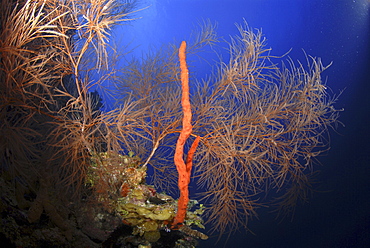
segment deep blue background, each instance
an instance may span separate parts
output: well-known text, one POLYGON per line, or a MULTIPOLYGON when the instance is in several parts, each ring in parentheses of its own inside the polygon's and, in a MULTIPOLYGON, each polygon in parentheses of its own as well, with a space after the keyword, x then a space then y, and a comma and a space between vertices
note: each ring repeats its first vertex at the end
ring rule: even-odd
MULTIPOLYGON (((334 63, 324 74, 328 85, 335 95, 344 90, 336 105, 338 109, 344 108, 340 120, 345 126, 338 125, 337 133, 331 132, 331 149, 325 156, 319 158, 322 164, 318 169, 322 171, 320 178, 322 193, 315 194, 308 204, 298 207, 293 221, 288 220, 278 223, 268 209, 259 212, 259 219, 250 220, 249 227, 256 235, 241 230, 230 237, 225 247, 360 247, 370 247, 370 91, 370 18, 370 2, 366 0, 221 0, 150 0, 141 2, 140 7, 151 6, 135 14, 140 19, 115 29, 112 39, 122 47, 128 44, 136 49, 129 56, 139 56, 151 49, 155 49, 165 44, 187 40, 197 23, 203 19, 209 19, 218 23, 217 33, 226 39, 231 35, 237 35, 236 23, 242 24, 244 18, 250 27, 261 29, 267 39, 267 46, 272 48, 273 55, 282 55, 292 48, 289 56, 294 60, 299 59, 304 62, 303 48, 309 55, 322 58, 324 65, 334 63)), ((222 247, 226 240, 222 240, 215 246, 213 236, 209 241, 201 243, 200 247, 222 247)), ((193 67, 193 74, 205 75, 209 67, 193 67)))

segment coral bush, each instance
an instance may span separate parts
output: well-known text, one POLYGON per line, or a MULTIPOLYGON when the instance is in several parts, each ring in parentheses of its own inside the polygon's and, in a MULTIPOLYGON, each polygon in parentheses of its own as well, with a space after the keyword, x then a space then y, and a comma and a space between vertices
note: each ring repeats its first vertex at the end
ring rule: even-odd
MULTIPOLYGON (((329 95, 320 74, 330 66, 324 66, 319 58, 307 56, 307 67, 300 63, 296 66, 290 58, 280 62, 281 58, 271 55, 271 49, 266 48, 265 40, 260 31, 254 31, 245 24, 238 26, 239 34, 228 43, 230 55, 229 62, 221 62, 217 71, 205 80, 200 82, 195 78, 190 78, 191 103, 193 111, 192 137, 200 136, 200 141, 194 159, 194 178, 204 191, 201 199, 207 202, 208 221, 216 231, 236 230, 240 226, 246 227, 249 218, 256 215, 256 209, 262 205, 271 204, 275 205, 279 214, 292 214, 297 200, 306 201, 312 190, 311 179, 315 173, 313 164, 317 156, 328 148, 328 129, 336 123, 339 111, 334 108, 336 97, 329 95), (264 202, 258 199, 267 199, 263 195, 274 190, 279 196, 271 202, 264 202)), ((182 112, 176 104, 180 102, 180 94, 175 86, 169 83, 176 77, 175 58, 170 52, 168 57, 157 55, 149 57, 145 61, 132 63, 123 69, 121 80, 118 84, 121 92, 128 91, 131 100, 145 99, 138 107, 146 110, 146 117, 152 128, 142 130, 141 136, 149 139, 134 138, 142 141, 147 150, 143 158, 150 157, 154 170, 155 182, 166 188, 163 182, 168 182, 168 177, 176 174, 169 163, 172 159, 175 135, 179 130, 181 117, 177 113, 182 112)), ((201 34, 189 49, 189 54, 194 53, 204 45, 217 43, 214 26, 206 23, 201 34)))

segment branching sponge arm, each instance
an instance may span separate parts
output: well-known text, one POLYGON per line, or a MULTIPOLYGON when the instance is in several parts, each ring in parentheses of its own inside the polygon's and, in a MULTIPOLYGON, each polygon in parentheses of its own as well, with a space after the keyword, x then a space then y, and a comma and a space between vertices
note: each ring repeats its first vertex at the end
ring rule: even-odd
POLYGON ((175 153, 174 158, 174 162, 176 166, 178 173, 178 185, 180 192, 180 196, 178 202, 178 206, 177 213, 172 224, 172 228, 176 229, 183 223, 186 215, 187 207, 189 200, 189 194, 188 187, 190 180, 192 162, 191 160, 199 142, 199 137, 195 140, 189 151, 188 158, 185 164, 183 157, 184 145, 186 141, 192 132, 192 128, 191 121, 192 118, 191 107, 189 96, 189 73, 186 62, 186 57, 185 53, 186 49, 186 43, 184 40, 181 44, 179 51, 179 56, 181 73, 182 91, 182 100, 181 100, 183 112, 183 122, 182 120, 183 127, 179 137, 177 141, 175 153))

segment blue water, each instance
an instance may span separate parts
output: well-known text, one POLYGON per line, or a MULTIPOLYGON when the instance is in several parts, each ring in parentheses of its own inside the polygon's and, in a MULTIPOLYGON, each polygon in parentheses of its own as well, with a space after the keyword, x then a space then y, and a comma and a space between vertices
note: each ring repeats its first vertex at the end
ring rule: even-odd
MULTIPOLYGON (((293 247, 370 247, 370 98, 370 1, 364 0, 216 0, 150 0, 141 2, 140 7, 150 6, 134 15, 140 19, 115 29, 112 39, 123 47, 127 45, 135 49, 129 56, 140 56, 144 53, 170 43, 180 44, 181 40, 188 40, 192 32, 200 21, 207 19, 218 24, 217 34, 227 40, 238 33, 235 23, 243 24, 244 19, 251 28, 260 28, 267 39, 267 47, 271 47, 273 55, 282 55, 291 49, 289 56, 294 60, 305 61, 303 50, 314 57, 321 57, 325 66, 333 61, 332 65, 323 75, 334 95, 343 91, 335 107, 344 109, 339 120, 346 126, 339 125, 336 132, 331 133, 331 150, 323 157, 319 157, 323 166, 318 166, 321 171, 321 193, 316 193, 307 205, 298 207, 293 221, 288 220, 278 223, 268 209, 259 212, 259 219, 254 219, 249 222, 249 227, 255 234, 247 233, 243 230, 230 236, 225 247, 293 247)), ((216 237, 212 237, 209 241, 201 242, 200 247, 223 247, 226 237, 214 245, 216 237)), ((194 66, 193 73, 200 77, 209 73, 210 65, 194 66)))

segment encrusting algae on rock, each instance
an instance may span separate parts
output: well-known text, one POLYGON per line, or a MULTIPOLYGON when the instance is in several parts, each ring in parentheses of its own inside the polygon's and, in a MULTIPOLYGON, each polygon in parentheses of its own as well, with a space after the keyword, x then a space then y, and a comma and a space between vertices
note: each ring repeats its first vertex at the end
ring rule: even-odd
MULTIPOLYGON (((112 152, 102 152, 92 157, 92 165, 86 176, 86 186, 91 187, 93 197, 108 211, 112 214, 116 215, 121 219, 123 224, 132 227, 132 235, 140 238, 143 245, 157 242, 161 237, 161 231, 170 232, 175 232, 169 228, 176 214, 177 208, 177 201, 170 196, 164 193, 158 193, 153 186, 145 184, 146 172, 146 167, 142 166, 141 159, 131 153, 128 155, 117 154, 112 152)), ((208 239, 206 235, 198 231, 191 229, 193 226, 204 229, 202 215, 205 207, 192 199, 189 203, 189 210, 183 226, 178 232, 184 237, 195 239, 208 239)))

